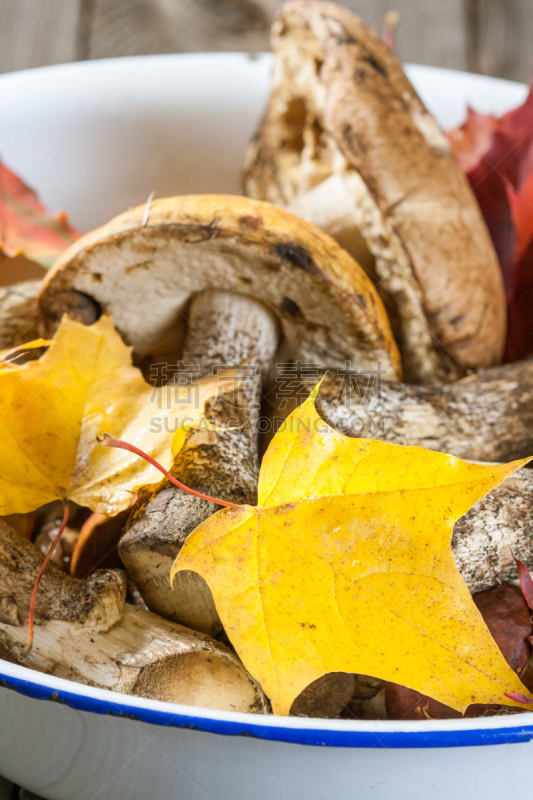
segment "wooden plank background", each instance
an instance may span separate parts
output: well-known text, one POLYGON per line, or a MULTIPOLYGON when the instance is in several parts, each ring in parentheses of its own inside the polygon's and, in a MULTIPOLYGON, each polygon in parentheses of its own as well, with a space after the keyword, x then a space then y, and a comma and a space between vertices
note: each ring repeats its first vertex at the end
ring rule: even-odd
MULTIPOLYGON (((282 0, 0 0, 0 73, 68 61, 151 53, 229 50, 258 51, 268 49, 268 30, 282 0)), ((464 69, 519 80, 528 80, 533 58, 533 3, 528 0, 381 0, 346 0, 346 4, 376 28, 381 29, 384 14, 393 8, 400 13, 398 48, 401 58, 407 61, 464 69)))

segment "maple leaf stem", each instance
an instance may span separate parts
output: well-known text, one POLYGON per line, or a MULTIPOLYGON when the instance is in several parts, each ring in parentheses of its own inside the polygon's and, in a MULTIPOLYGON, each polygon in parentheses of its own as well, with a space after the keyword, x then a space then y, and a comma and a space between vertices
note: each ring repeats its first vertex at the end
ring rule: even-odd
POLYGON ((524 704, 533 704, 533 699, 521 693, 515 692, 505 692, 504 695, 510 699, 516 702, 524 704))
POLYGON ((26 645, 19 655, 19 661, 23 662, 28 656, 33 648, 34 634, 34 620, 36 599, 40 582, 42 577, 67 525, 69 516, 69 509, 67 503, 63 503, 64 512, 62 521, 60 527, 42 564, 34 584, 31 600, 28 623, 28 633, 26 645))
POLYGON ((105 433, 101 436, 96 437, 98 445, 106 447, 112 447, 125 450, 133 453, 142 458, 156 468, 172 482, 175 486, 192 495, 217 504, 223 506, 237 508, 238 504, 233 503, 209 496, 192 489, 188 487, 173 476, 163 466, 150 456, 139 448, 129 443, 111 436, 110 434, 105 433))

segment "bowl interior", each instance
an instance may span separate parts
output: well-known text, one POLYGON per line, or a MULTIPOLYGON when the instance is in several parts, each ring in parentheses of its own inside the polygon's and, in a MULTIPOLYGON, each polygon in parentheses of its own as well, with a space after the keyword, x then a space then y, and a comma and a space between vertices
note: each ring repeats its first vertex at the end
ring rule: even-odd
MULTIPOLYGON (((240 174, 247 144, 258 122, 268 94, 271 55, 201 54, 139 57, 69 64, 0 76, 0 158, 36 189, 49 209, 66 209, 76 227, 88 231, 128 208, 144 202, 152 190, 159 197, 190 193, 240 193, 240 174)), ((410 747, 528 741, 533 734, 533 712, 517 717, 419 723, 358 722, 272 718, 192 709, 105 692, 43 675, 0 660, 0 683, 30 697, 58 700, 80 710, 129 715, 162 725, 191 726, 220 733, 241 733, 281 741, 349 746, 410 747)), ((523 101, 528 88, 520 84, 431 67, 411 66, 407 69, 420 95, 445 128, 461 123, 468 104, 483 112, 501 113, 523 101)))
MULTIPOLYGON (((0 158, 37 190, 49 210, 64 209, 69 213, 75 226, 84 231, 99 226, 127 208, 143 203, 152 190, 160 197, 191 193, 239 193, 241 171, 247 143, 258 123, 268 94, 271 56, 227 53, 136 57, 69 64, 0 76, 2 115, 0 122, 0 158)), ((527 91, 524 85, 431 67, 411 66, 407 69, 419 93, 445 128, 461 123, 468 103, 484 112, 502 112, 522 101, 527 91)))

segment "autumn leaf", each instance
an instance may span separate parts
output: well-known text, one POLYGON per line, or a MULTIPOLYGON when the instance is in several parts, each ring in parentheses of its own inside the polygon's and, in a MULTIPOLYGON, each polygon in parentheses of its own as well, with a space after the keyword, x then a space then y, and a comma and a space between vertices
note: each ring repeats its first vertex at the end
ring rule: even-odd
MULTIPOLYGON (((531 689, 531 672, 527 667, 531 654, 531 647, 528 638, 533 632, 530 610, 522 593, 519 588, 510 583, 504 583, 496 587, 475 594, 471 597, 479 610, 487 626, 510 667, 520 676, 531 689)), ((410 719, 415 720, 460 718, 461 714, 419 693, 393 683, 387 683, 385 687, 385 703, 388 719, 410 719)), ((502 707, 497 705, 472 704, 467 710, 465 716, 469 718, 494 715, 502 707)))
POLYGON ((23 255, 47 267, 51 266, 59 255, 82 234, 71 227, 66 213, 49 214, 39 200, 35 192, 29 187, 14 173, 8 169, 0 162, 0 250, 10 257, 23 255))
MULTIPOLYGON (((224 388, 224 382, 214 379, 199 381, 193 386, 168 386, 155 389, 146 383, 140 371, 132 366, 131 351, 122 341, 110 318, 104 316, 92 326, 84 326, 65 317, 49 348, 41 358, 21 365, 12 362, 0 364, 0 515, 29 512, 52 500, 68 498, 97 512, 112 516, 130 506, 133 492, 142 486, 159 482, 159 471, 131 453, 120 450, 95 447, 95 437, 109 431, 118 437, 123 436, 169 468, 183 442, 183 426, 192 427, 201 420, 205 401, 224 388)), ((44 344, 40 341, 23 346, 21 350, 44 344)))
POLYGON ((194 570, 207 581, 226 632, 243 662, 270 697, 275 713, 288 714, 293 702, 308 684, 329 672, 360 673, 403 684, 462 712, 472 703, 515 703, 504 696, 505 691, 527 692, 498 649, 454 563, 451 547, 452 526, 473 504, 527 462, 527 458, 507 465, 473 465, 448 455, 366 439, 351 439, 336 431, 321 419, 315 408, 316 388, 310 398, 289 417, 283 429, 276 434, 265 456, 260 473, 258 508, 247 506, 219 511, 192 532, 172 568, 171 581, 180 570, 194 570))
POLYGON ((16 369, 20 367, 20 364, 16 362, 21 356, 32 350, 49 346, 51 342, 50 340, 46 340, 41 338, 6 350, 0 351, 0 371, 8 368, 11 369, 16 369))
POLYGON ((530 312, 531 299, 533 295, 533 85, 524 103, 501 117, 480 114, 468 108, 466 123, 448 134, 455 153, 469 181, 479 204, 501 264, 508 302, 508 333, 505 357, 506 361, 516 361, 533 354, 533 318, 530 312))

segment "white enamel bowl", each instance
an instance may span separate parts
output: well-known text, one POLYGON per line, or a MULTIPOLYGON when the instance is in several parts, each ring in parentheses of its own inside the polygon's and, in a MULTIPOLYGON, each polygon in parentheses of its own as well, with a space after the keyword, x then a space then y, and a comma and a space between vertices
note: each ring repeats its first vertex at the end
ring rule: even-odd
MULTIPOLYGON (((0 773, 49 800, 169 800, 347 800, 451 800, 504 800, 527 795, 533 760, 533 714, 489 719, 430 722, 364 722, 293 719, 215 712, 128 697, 46 676, 0 660, 0 773)), ((125 209, 143 202, 153 189, 159 197, 194 192, 238 192, 245 146, 258 120, 267 96, 270 56, 254 58, 238 54, 139 57, 53 67, 0 77, 0 157, 37 189, 49 208, 66 208, 76 226, 88 230, 125 209)), ((526 88, 518 84, 427 67, 409 67, 409 73, 424 100, 445 127, 461 122, 468 102, 483 111, 501 112, 524 100, 526 88)))

